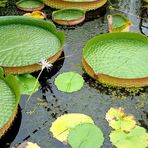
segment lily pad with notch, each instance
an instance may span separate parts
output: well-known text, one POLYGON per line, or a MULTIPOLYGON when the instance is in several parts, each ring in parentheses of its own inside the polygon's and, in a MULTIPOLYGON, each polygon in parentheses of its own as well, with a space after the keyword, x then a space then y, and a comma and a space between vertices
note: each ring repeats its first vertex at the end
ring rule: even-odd
POLYGON ((17 111, 18 106, 20 98, 20 93, 18 81, 16 80, 14 76, 8 76, 4 78, 5 77, 0 76, 0 137, 4 135, 7 130, 8 130, 12 123, 15 118, 17 111))
POLYGON ((113 15, 108 15, 107 18, 108 20, 109 32, 128 32, 129 31, 129 27, 130 27, 132 23, 127 17, 120 14, 111 14, 113 15))
POLYGON ((42 10, 43 9, 45 5, 40 1, 36 0, 21 0, 17 2, 16 5, 17 8, 24 11, 33 11, 42 10))
POLYGON ((40 70, 42 67, 42 65, 37 64, 44 60, 48 60, 49 63, 52 63, 56 61, 62 53, 64 44, 64 33, 60 31, 57 31, 57 30, 53 23, 51 23, 48 21, 30 18, 31 17, 17 16, 8 16, 6 17, 0 17, 0 42, 1 46, 0 53, 0 65, 4 70, 6 75, 9 74, 17 74, 30 73, 34 71, 40 70))
POLYGON ((69 9, 63 9, 56 11, 55 10, 52 14, 52 20, 57 23, 63 25, 75 25, 80 23, 84 21, 85 17, 85 12, 83 10, 79 9, 67 8, 69 9))
POLYGON ((119 32, 117 33, 109 33, 97 36, 90 40, 85 46, 83 50, 83 52, 82 63, 86 71, 89 75, 102 83, 113 86, 126 87, 139 87, 148 86, 148 40, 145 36, 138 33, 126 32, 119 32))
POLYGON ((65 92, 70 93, 80 90, 83 86, 84 85, 84 81, 83 77, 79 74, 75 72, 71 71, 72 72, 66 72, 59 75, 57 77, 55 80, 55 85, 57 86, 58 90, 65 92))
POLYGON ((59 9, 72 8, 81 9, 87 11, 96 9, 102 7, 107 1, 108 0, 103 0, 91 1, 91 2, 87 0, 87 2, 85 1, 82 2, 82 0, 78 2, 77 0, 77 2, 71 1, 56 0, 52 1, 54 0, 43 0, 45 4, 53 8, 59 9))

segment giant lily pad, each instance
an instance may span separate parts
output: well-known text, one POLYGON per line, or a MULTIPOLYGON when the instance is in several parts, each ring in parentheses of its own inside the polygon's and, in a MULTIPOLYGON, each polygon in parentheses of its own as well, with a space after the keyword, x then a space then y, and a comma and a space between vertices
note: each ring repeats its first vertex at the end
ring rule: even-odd
POLYGON ((0 66, 4 68, 5 72, 5 74, 19 74, 31 72, 41 69, 41 66, 35 63, 38 63, 44 59, 48 59, 49 63, 52 63, 61 55, 64 43, 64 36, 63 32, 58 32, 53 24, 49 22, 44 20, 34 19, 29 17, 17 16, 10 16, 6 17, 0 17, 0 46, 1 44, 0 53, 0 66))
POLYGON ((6 132, 11 125, 16 115, 17 111, 17 109, 20 97, 18 81, 16 80, 14 76, 9 76, 5 78, 4 79, 1 75, 0 78, 0 137, 6 132))
POLYGON ((71 1, 55 0, 41 0, 44 1, 45 4, 51 7, 59 9, 70 8, 75 8, 85 10, 87 11, 96 9, 104 5, 107 1, 108 0, 99 0, 90 2, 90 0, 88 3, 88 0, 87 1, 86 3, 86 1, 82 2, 82 0, 78 2, 71 1))
POLYGON ((79 9, 72 9, 68 8, 70 9, 64 9, 56 11, 55 10, 52 14, 52 20, 57 23, 63 25, 75 25, 81 23, 85 18, 85 12, 79 9))
POLYGON ((37 0, 21 0, 16 3, 17 8, 18 8, 25 11, 31 11, 40 10, 44 8, 44 4, 41 2, 37 0))
POLYGON ((136 33, 128 32, 121 32, 119 33, 109 33, 97 36, 90 40, 85 46, 83 50, 83 57, 82 62, 85 69, 88 74, 99 81, 108 85, 126 87, 138 87, 147 86, 148 84, 148 39, 144 36, 140 34, 136 33))

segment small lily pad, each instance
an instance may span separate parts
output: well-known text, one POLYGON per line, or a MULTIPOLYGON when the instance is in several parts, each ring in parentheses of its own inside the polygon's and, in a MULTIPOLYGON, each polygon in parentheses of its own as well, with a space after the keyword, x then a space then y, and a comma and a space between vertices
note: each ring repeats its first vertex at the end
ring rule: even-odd
POLYGON ((25 11, 31 11, 40 10, 44 8, 44 4, 41 2, 37 0, 21 0, 16 3, 17 8, 18 8, 25 11))
POLYGON ((67 72, 63 73, 57 76, 57 78, 55 80, 55 85, 57 86, 58 90, 65 92, 71 93, 72 92, 80 90, 83 86, 84 85, 84 81, 83 77, 79 74, 75 72, 67 72))
POLYGON ((108 17, 109 32, 128 32, 129 31, 129 27, 130 27, 132 23, 131 22, 127 17, 120 14, 111 14, 113 15, 108 15, 107 19, 108 17))
POLYGON ((61 1, 73 2, 93 2, 98 0, 63 0, 61 1))
POLYGON ((102 131, 95 125, 93 124, 87 123, 83 123, 85 124, 80 124, 70 130, 68 136, 68 142, 72 147, 73 148, 99 148, 103 145, 104 139, 102 131))
POLYGON ((38 90, 40 85, 37 79, 31 75, 29 74, 25 74, 21 75, 16 75, 17 80, 19 81, 20 89, 20 93, 25 95, 29 95, 37 91, 38 90))
POLYGON ((148 145, 148 135, 145 130, 144 128, 137 126, 136 127, 129 132, 130 133, 126 133, 124 132, 119 130, 111 132, 110 137, 110 139, 113 144, 114 145, 118 148, 146 148, 148 145))
POLYGON ((118 109, 112 108, 106 113, 106 119, 109 123, 109 124, 113 129, 118 130, 125 131, 129 131, 135 127, 136 126, 136 122, 133 116, 132 115, 128 115, 124 112, 122 108, 116 108, 118 109))
POLYGON ((71 113, 69 114, 63 115, 55 120, 52 124, 51 129, 50 127, 50 131, 54 134, 52 135, 57 139, 62 142, 67 143, 67 137, 70 129, 75 127, 76 125, 84 123, 90 123, 94 124, 93 120, 88 116, 83 114, 75 113, 71 113))
POLYGON ((52 20, 57 23, 63 25, 75 25, 81 23, 83 20, 84 22, 85 16, 85 12, 83 10, 79 9, 74 9, 70 8, 68 9, 63 9, 56 11, 55 10, 52 14, 52 20))

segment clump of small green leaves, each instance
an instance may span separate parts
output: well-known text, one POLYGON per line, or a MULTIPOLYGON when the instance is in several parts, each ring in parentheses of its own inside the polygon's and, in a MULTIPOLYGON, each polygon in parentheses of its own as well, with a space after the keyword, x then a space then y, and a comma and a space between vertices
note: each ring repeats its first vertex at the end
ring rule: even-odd
POLYGON ((0 0, 0 7, 5 7, 8 0, 0 0))
POLYGON ((128 115, 125 113, 123 108, 119 107, 120 108, 110 108, 110 109, 106 114, 106 119, 109 123, 109 125, 115 130, 111 132, 109 136, 110 136, 110 139, 113 144, 114 145, 118 148, 123 148, 127 147, 132 148, 132 147, 137 148, 146 148, 148 145, 148 134, 147 134, 145 129, 144 128, 137 125, 133 115, 128 115))

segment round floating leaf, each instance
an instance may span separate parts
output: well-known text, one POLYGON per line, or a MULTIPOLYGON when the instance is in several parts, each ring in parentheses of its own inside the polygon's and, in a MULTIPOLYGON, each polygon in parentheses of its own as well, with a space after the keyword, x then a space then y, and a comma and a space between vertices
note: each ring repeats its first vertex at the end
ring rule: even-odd
POLYGON ((62 116, 58 118, 53 122, 51 127, 50 130, 53 134, 53 136, 57 139, 62 142, 67 142, 67 137, 70 129, 75 127, 76 125, 84 123, 90 123, 94 124, 93 120, 88 116, 83 114, 76 113, 72 113, 70 114, 62 115, 62 116))
POLYGON ((88 74, 101 82, 109 85, 127 87, 136 87, 147 86, 148 84, 148 38, 138 33, 126 32, 119 32, 117 33, 109 33, 97 36, 90 40, 85 46, 83 50, 83 59, 82 61, 85 69, 88 74))
POLYGON ((62 10, 55 11, 52 13, 52 17, 53 21, 59 24, 64 25, 75 25, 82 22, 85 18, 85 12, 83 10, 79 9, 74 9, 71 8, 67 9, 60 9, 62 10))
POLYGON ((80 90, 83 86, 84 84, 84 80, 82 76, 75 72, 67 72, 63 73, 57 76, 57 78, 55 80, 55 84, 59 90, 64 92, 68 92, 68 93, 80 90))
POLYGON ((59 9, 72 8, 80 9, 88 11, 89 10, 93 10, 98 8, 104 5, 107 1, 108 0, 99 0, 88 2, 89 1, 82 2, 78 1, 80 2, 65 1, 61 0, 44 0, 45 4, 53 8, 59 9))
POLYGON ((110 139, 113 144, 114 145, 118 148, 146 148, 148 145, 148 135, 145 130, 144 128, 137 126, 128 133, 123 132, 121 131, 117 131, 119 130, 111 132, 110 137, 110 139))
POLYGON ((29 11, 40 10, 44 8, 44 4, 41 2, 37 0, 21 0, 16 3, 17 8, 18 8, 25 11, 29 11))
POLYGON ((37 79, 31 75, 29 74, 24 74, 22 75, 16 75, 17 80, 18 79, 20 86, 20 90, 21 94, 28 95, 29 95, 37 91, 38 90, 40 85, 37 79))
POLYGON ((104 141, 104 139, 102 131, 96 126, 92 124, 82 124, 78 125, 69 131, 68 138, 68 142, 72 147, 73 148, 100 148, 102 145, 104 141))
POLYGON ((32 72, 32 71, 41 69, 41 65, 35 64, 37 63, 44 59, 49 59, 50 63, 55 61, 60 55, 62 51, 64 43, 64 36, 63 32, 58 32, 53 24, 48 21, 36 19, 30 18, 32 17, 14 16, 8 16, 6 17, 0 17, 0 46, 1 44, 0 53, 0 66, 4 67, 5 72, 16 74, 32 72))
POLYGON ((16 115, 18 105, 20 97, 18 81, 16 80, 14 76, 9 76, 5 78, 1 77, 0 78, 0 137, 4 134, 11 125, 16 115))
POLYGON ((114 108, 111 108, 106 114, 106 119, 109 123, 109 124, 112 128, 116 130, 129 131, 133 128, 135 127, 136 123, 136 121, 135 121, 133 116, 131 115, 129 116, 125 114, 122 108, 116 108, 118 109, 114 108))

